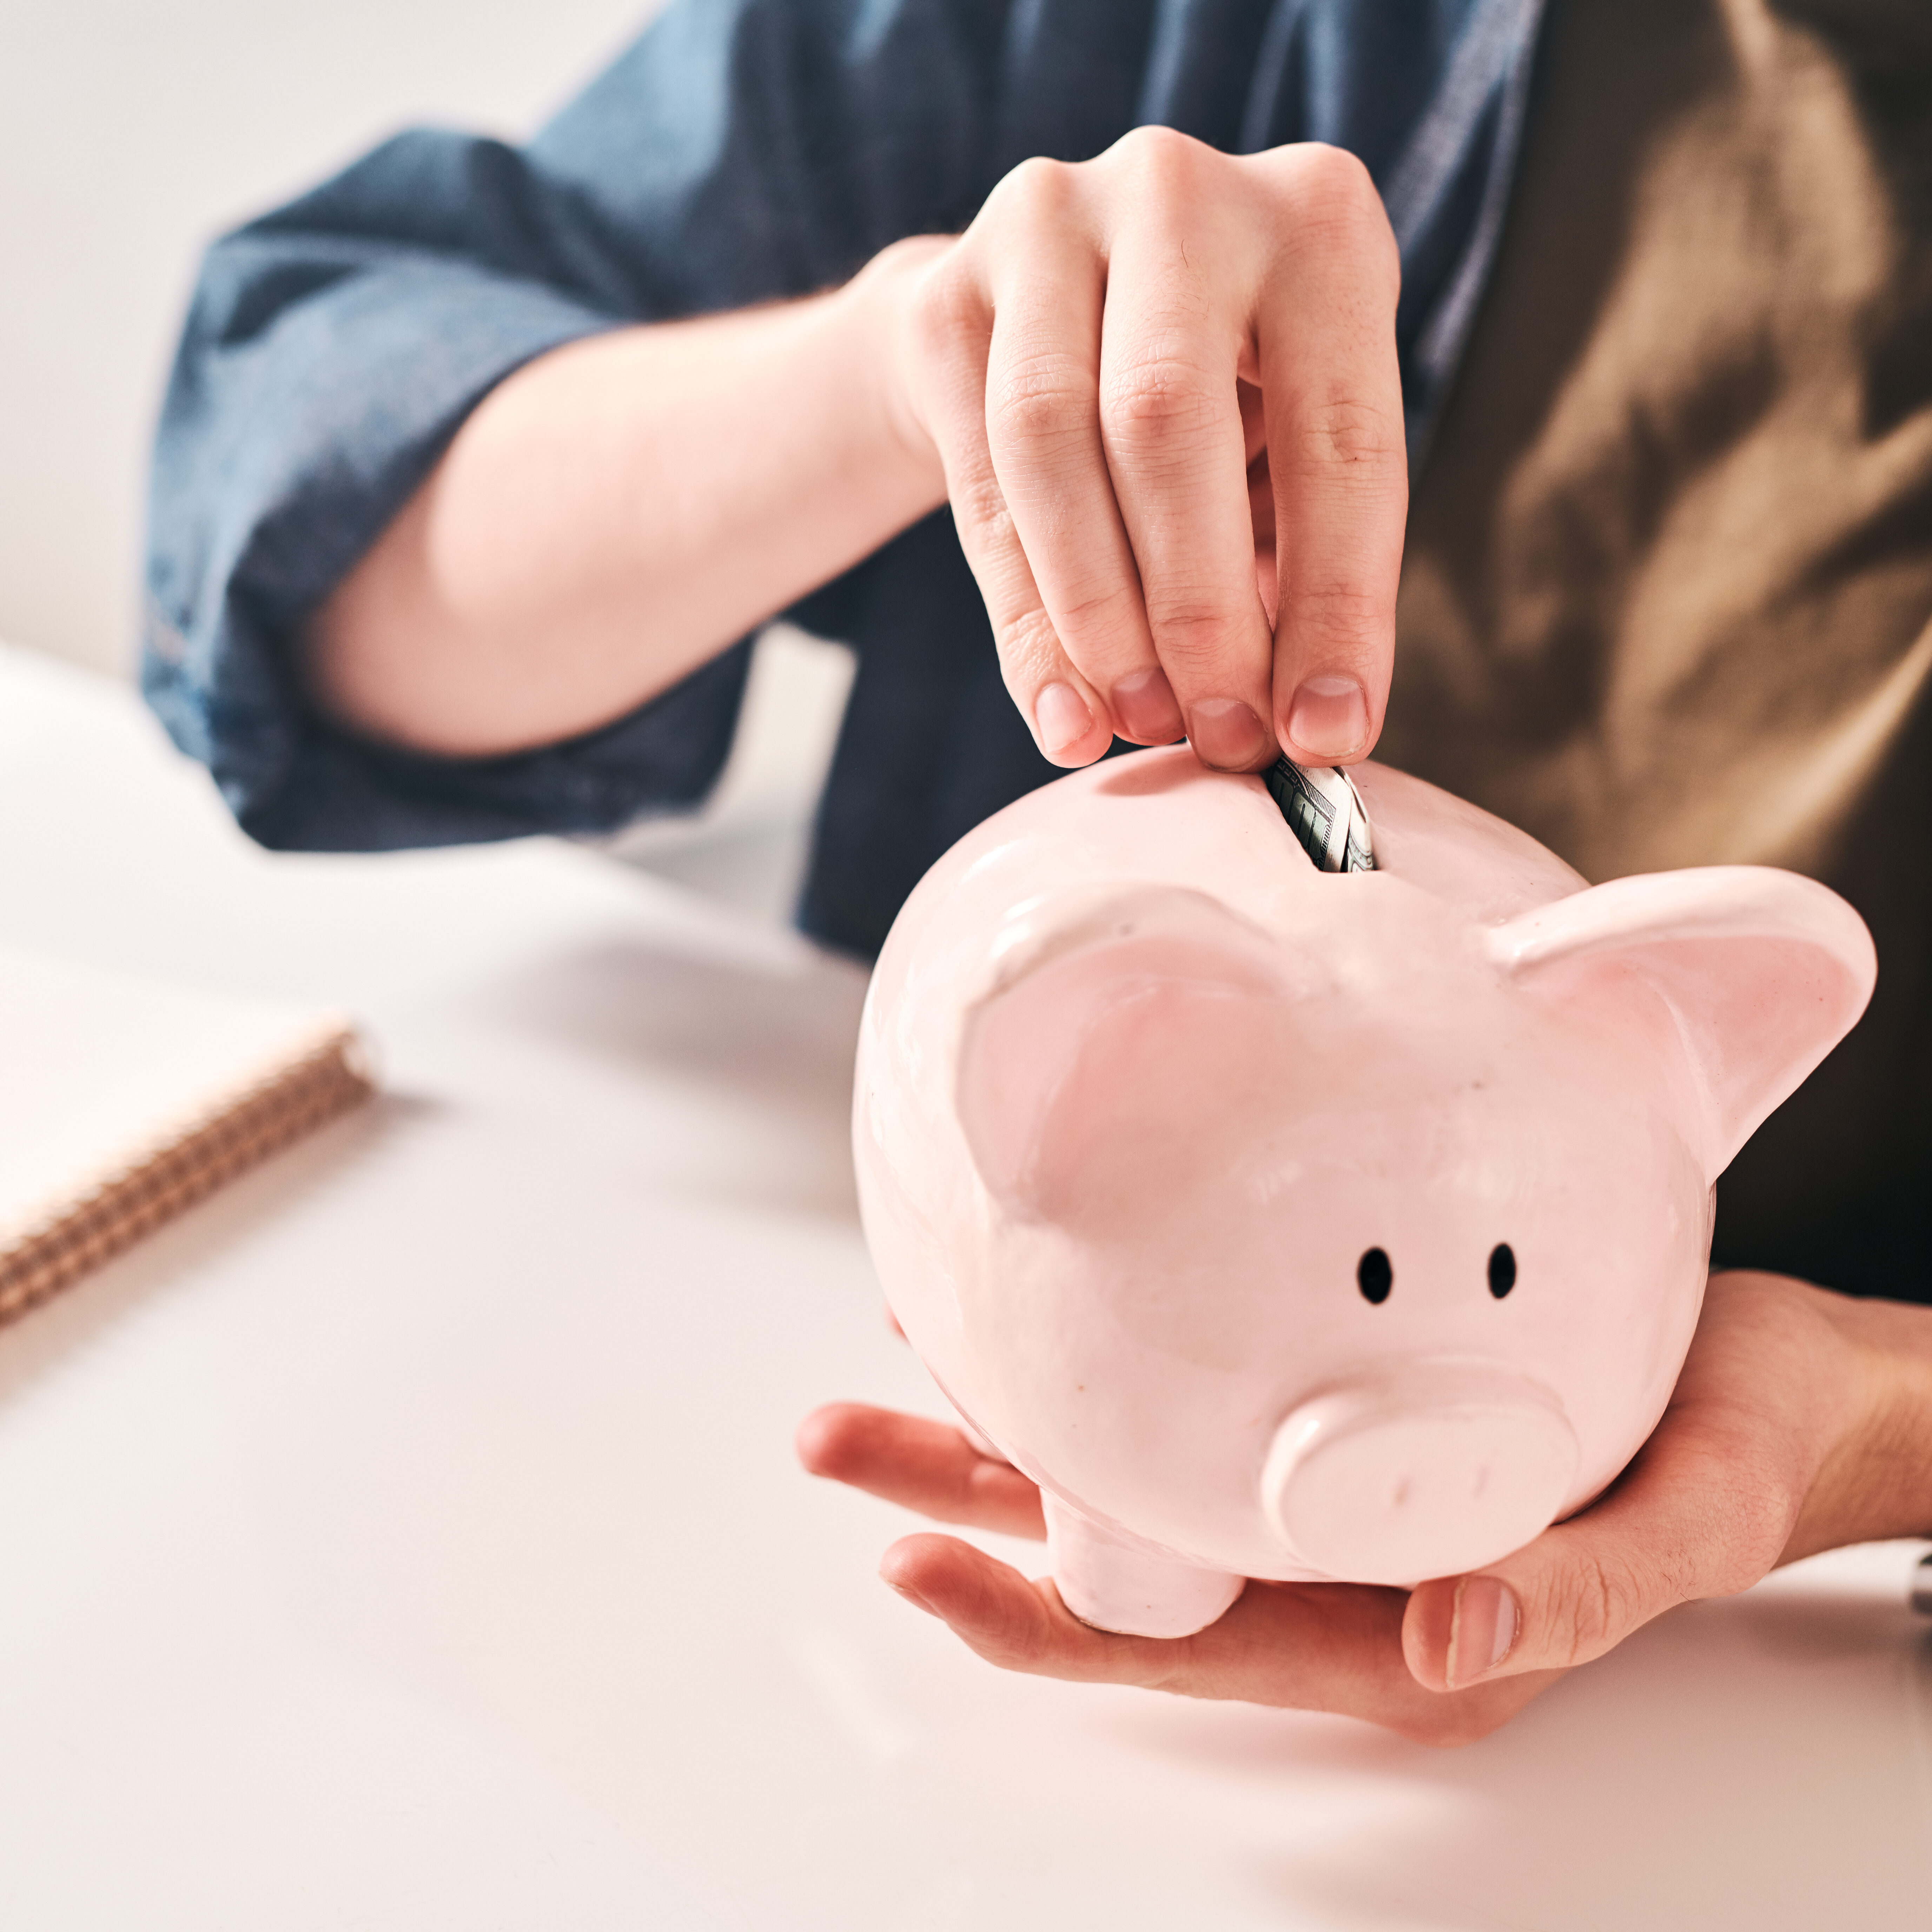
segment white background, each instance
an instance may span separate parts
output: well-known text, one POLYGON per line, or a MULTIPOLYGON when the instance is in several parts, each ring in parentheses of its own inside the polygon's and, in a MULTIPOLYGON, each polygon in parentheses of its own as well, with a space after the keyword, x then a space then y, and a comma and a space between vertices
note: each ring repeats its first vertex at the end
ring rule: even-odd
POLYGON ((131 661, 147 445, 196 254, 208 238, 322 176, 397 128, 427 119, 515 136, 530 130, 607 61, 656 10, 658 0, 340 0, 327 7, 252 0, 0 0, 0 637, 110 669, 131 661))

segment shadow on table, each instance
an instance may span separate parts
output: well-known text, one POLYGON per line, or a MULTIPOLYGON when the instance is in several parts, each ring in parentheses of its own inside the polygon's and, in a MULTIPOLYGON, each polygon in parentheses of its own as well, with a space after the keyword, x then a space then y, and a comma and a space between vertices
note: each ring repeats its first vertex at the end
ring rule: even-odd
POLYGON ((867 973, 856 964, 810 950, 800 941, 735 960, 691 956, 646 946, 609 944, 544 959, 540 968, 498 982, 481 994, 489 1017, 586 1054, 638 1080, 675 1089, 676 1108, 688 1124, 689 1156, 676 1176, 680 1193, 850 1220, 856 1214, 849 1148, 853 1064, 867 973), (714 1161, 704 1151, 707 1126, 729 1142, 714 1161))
POLYGON ((0 1330, 0 1403, 6 1403, 192 1270, 296 1207, 345 1168, 364 1158, 388 1138, 433 1109, 435 1103, 395 1094, 382 1093, 232 1180, 108 1263, 0 1330))
POLYGON ((1309 1780, 1372 1779, 1390 1802, 1372 1836, 1350 1828, 1312 1852, 1262 1861, 1252 1876, 1281 1902, 1286 1923, 1481 1932, 1767 1932, 1928 1922, 1924 1854, 1932 1840, 1932 1636, 1898 1598, 1791 1588, 1679 1610, 1556 1688, 1496 1736, 1459 1751, 1436 1753, 1358 1726, 1244 1711, 1166 1708, 1131 1722, 1139 1744, 1233 1778, 1306 1792, 1309 1780))

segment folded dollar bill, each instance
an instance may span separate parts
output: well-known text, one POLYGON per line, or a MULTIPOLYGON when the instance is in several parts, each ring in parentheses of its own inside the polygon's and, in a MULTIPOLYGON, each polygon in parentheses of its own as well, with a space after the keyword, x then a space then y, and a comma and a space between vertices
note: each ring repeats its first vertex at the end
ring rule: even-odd
POLYGON ((1302 767, 1283 756, 1262 776, 1286 821, 1318 868, 1330 872, 1374 870, 1376 863, 1369 820, 1360 795, 1346 771, 1338 767, 1302 767))

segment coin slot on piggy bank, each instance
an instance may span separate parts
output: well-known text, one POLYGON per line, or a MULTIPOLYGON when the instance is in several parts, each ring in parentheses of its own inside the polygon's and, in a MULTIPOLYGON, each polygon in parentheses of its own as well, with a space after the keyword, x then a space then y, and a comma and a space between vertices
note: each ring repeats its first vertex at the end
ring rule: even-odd
POLYGON ((962 840, 911 896, 880 956, 861 1030, 854 1143, 866 1230, 890 1305, 909 1340, 988 1443, 1042 1486, 1054 1576, 1070 1609, 1102 1628, 1172 1637, 1211 1622, 1253 1577, 1409 1585, 1496 1561, 1598 1493, 1627 1463, 1660 1417, 1692 1336, 1708 1265, 1713 1182, 1745 1138, 1856 1021, 1875 974, 1870 937, 1851 908, 1813 881, 1764 868, 1713 868, 1590 886, 1526 836, 1430 786, 1370 764, 1352 774, 1374 866, 1325 869, 1259 778, 1205 772, 1184 746, 1093 767, 1034 792, 962 840))

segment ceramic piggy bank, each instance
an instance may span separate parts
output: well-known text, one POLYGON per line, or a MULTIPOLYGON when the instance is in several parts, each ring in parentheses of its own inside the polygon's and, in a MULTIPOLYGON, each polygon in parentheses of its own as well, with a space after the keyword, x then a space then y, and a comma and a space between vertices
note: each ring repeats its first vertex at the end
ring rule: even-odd
POLYGON ((1103 1629, 1177 1636, 1211 1622, 1252 1577, 1408 1585, 1493 1562, 1590 1500, 1617 1474, 1657 1423, 1688 1348, 1706 1280, 1715 1179, 1746 1138, 1856 1022, 1874 985, 1874 948, 1858 915, 1825 887, 1779 870, 1730 866, 1622 879, 1594 888, 1528 836, 1420 781, 1369 764, 1354 773, 1372 824, 1377 870, 1318 871, 1258 778, 1208 773, 1183 746, 1104 763, 1035 791, 974 831, 932 869, 904 907, 879 958, 862 1024, 854 1111, 857 1171, 866 1235, 896 1318, 967 1425, 1042 1490, 1053 1574, 1070 1609, 1103 1629))

